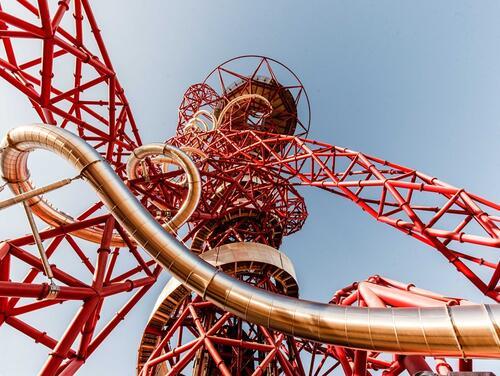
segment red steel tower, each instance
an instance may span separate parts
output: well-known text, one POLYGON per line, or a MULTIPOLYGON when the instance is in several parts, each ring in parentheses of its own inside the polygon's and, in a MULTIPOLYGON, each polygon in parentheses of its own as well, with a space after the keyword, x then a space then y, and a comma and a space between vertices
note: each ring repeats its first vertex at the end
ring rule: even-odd
MULTIPOLYGON (((285 255, 277 250, 284 236, 300 230, 307 216, 304 200, 293 185, 279 171, 267 166, 254 166, 238 156, 234 158, 228 154, 227 146, 232 145, 241 150, 248 146, 247 130, 255 131, 267 138, 279 135, 307 134, 310 117, 309 102, 303 85, 289 69, 272 59, 258 56, 246 56, 231 60, 219 66, 201 83, 192 85, 186 92, 180 105, 177 135, 166 142, 192 155, 197 164, 202 180, 202 196, 196 212, 190 218, 183 241, 191 250, 226 272, 264 289, 294 297, 298 297, 298 287, 292 262, 285 255), (247 72, 233 70, 236 65, 246 66, 247 72), (232 142, 223 138, 230 134, 237 135, 232 142)), ((139 371, 146 375, 153 374, 161 368, 162 372, 174 374, 183 370, 190 364, 193 374, 206 375, 222 374, 227 375, 303 373, 298 346, 293 337, 274 332, 229 314, 193 294, 173 279, 165 288, 144 334, 139 351, 139 371)), ((164 197, 150 170, 148 184, 140 188, 154 203, 159 195, 165 204, 171 195, 164 197)), ((249 153, 258 158, 269 153, 250 146, 249 153)), ((170 212, 175 209, 175 202, 167 205, 170 212)))
MULTIPOLYGON (((270 247, 279 248, 282 237, 299 230, 307 217, 305 202, 296 189, 302 185, 316 186, 349 198, 371 214, 376 206, 376 218, 417 237, 409 225, 396 216, 403 214, 402 203, 411 200, 424 186, 416 172, 372 157, 306 139, 309 127, 310 109, 307 95, 299 79, 289 69, 272 59, 259 56, 243 56, 226 62, 214 69, 202 83, 192 85, 186 92, 180 105, 177 135, 167 141, 193 155, 202 177, 203 193, 197 212, 189 219, 187 231, 182 240, 195 252, 223 270, 258 286, 283 294, 298 296, 298 288, 292 265, 285 255, 270 247), (387 199, 394 183, 393 193, 400 194, 401 205, 387 199), (384 187, 378 198, 369 188, 384 187), (292 288, 282 281, 284 273, 292 288)), ((395 358, 391 361, 379 361, 376 354, 360 353, 346 351, 339 347, 326 347, 271 331, 240 319, 193 295, 175 279, 165 287, 154 309, 139 348, 138 369, 141 375, 172 374, 183 371, 191 363, 191 372, 196 375, 231 374, 328 374, 341 364, 346 374, 370 367, 374 370, 431 370, 422 357, 395 358)), ((436 306, 456 303, 460 300, 416 293, 402 292, 399 284, 387 281, 395 300, 369 299, 374 293, 363 299, 351 292, 347 300, 339 292, 331 302, 346 305, 356 302, 365 306, 436 306)), ((444 208, 417 207, 423 211, 434 211, 429 228, 454 205, 450 199, 444 208)), ((149 177, 149 185, 140 190, 153 200, 162 192, 149 177)), ((367 283, 352 285, 352 290, 367 283)), ((464 265, 457 259, 454 265, 464 265)))
POLYGON ((245 56, 227 61, 212 71, 203 82, 190 86, 182 98, 176 135, 163 144, 143 145, 132 112, 112 64, 88 0, 59 1, 55 6, 44 0, 33 2, 25 0, 13 4, 0 2, 0 28, 4 54, 0 58, 0 76, 28 98, 43 123, 51 125, 30 126, 9 132, 1 144, 0 165, 5 183, 13 192, 12 198, 0 202, 0 209, 17 204, 24 206, 31 232, 23 237, 6 239, 0 243, 0 325, 7 325, 47 349, 48 356, 39 373, 45 375, 70 375, 76 372, 153 285, 163 267, 178 279, 170 279, 154 308, 139 347, 137 372, 142 375, 184 374, 207 375, 315 375, 332 373, 338 366, 347 375, 364 375, 380 371, 386 375, 430 370, 429 359, 441 375, 452 369, 445 357, 460 358, 458 370, 472 370, 471 357, 500 357, 498 326, 500 315, 497 305, 475 305, 463 299, 446 297, 378 276, 337 291, 328 306, 299 300, 299 290, 292 261, 279 249, 284 236, 300 230, 308 214, 299 190, 306 186, 319 188, 351 201, 370 216, 436 249, 466 278, 493 301, 499 302, 500 267, 492 251, 500 248, 500 205, 407 167, 345 148, 307 139, 311 111, 305 89, 296 75, 281 63, 267 57, 245 56), (61 156, 78 169, 76 176, 37 189, 29 177, 26 161, 33 148, 44 148, 61 156), (83 178, 99 194, 99 202, 89 202, 86 211, 72 216, 52 206, 42 195, 78 180, 83 178), (79 308, 61 335, 56 337, 40 326, 44 318, 57 312, 58 304, 76 304, 79 308), (98 324, 110 297, 132 293, 129 300, 98 332, 98 324), (76 271, 74 263, 54 265, 51 261, 60 252, 71 252, 84 271, 76 271), (38 217, 49 226, 40 230, 34 218, 38 217), (34 325, 29 319, 34 315, 43 318, 34 325), (25 277, 17 277, 24 267, 25 277))

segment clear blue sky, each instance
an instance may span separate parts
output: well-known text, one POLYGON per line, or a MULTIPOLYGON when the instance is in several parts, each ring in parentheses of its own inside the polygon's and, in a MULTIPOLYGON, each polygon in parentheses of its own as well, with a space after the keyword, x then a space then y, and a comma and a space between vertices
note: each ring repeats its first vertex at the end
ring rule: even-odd
MULTIPOLYGON (((496 1, 272 1, 129 1, 93 1, 94 10, 115 67, 133 108, 143 138, 146 142, 161 141, 175 134, 178 104, 184 91, 190 84, 200 81, 217 64, 233 56, 249 53, 267 55, 285 63, 300 76, 310 95, 313 114, 310 137, 371 154, 417 169, 495 201, 499 202, 500 136, 500 3, 496 1)), ((440 255, 416 241, 372 220, 351 203, 323 192, 304 189, 310 215, 302 231, 285 240, 282 248, 295 262, 303 298, 326 301, 336 289, 374 274, 379 274, 449 295, 461 296, 477 301, 486 301, 440 255)), ((137 346, 152 305, 168 276, 166 275, 81 370, 80 375, 134 375, 137 346)), ((34 346, 3 326, 0 330, 0 375, 30 375, 41 367, 46 350, 26 354, 22 346, 34 346)), ((16 125, 39 120, 23 96, 5 83, 0 81, 0 134, 16 125)), ((1 213, 0 239, 28 231, 18 209, 1 213)), ((34 175, 41 180, 54 181, 55 167, 36 161, 34 175)), ((46 317, 52 334, 60 335, 60 322, 70 317, 72 310, 65 313, 62 318, 46 317)), ((59 204, 68 212, 81 204, 68 196, 59 204)), ((488 362, 483 367, 500 372, 499 362, 488 362)))

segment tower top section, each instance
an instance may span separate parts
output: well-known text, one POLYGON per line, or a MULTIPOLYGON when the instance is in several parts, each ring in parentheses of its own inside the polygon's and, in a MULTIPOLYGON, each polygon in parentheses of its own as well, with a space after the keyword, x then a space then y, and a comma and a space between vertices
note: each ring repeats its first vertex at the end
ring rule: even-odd
POLYGON ((190 86, 185 93, 179 109, 179 116, 177 133, 182 134, 194 127, 198 128, 202 131, 212 130, 219 127, 228 128, 232 130, 246 130, 250 129, 273 134, 307 136, 310 125, 311 114, 309 98, 303 84, 295 73, 283 64, 271 58, 255 55, 245 55, 228 60, 218 66, 209 73, 203 82, 190 86))

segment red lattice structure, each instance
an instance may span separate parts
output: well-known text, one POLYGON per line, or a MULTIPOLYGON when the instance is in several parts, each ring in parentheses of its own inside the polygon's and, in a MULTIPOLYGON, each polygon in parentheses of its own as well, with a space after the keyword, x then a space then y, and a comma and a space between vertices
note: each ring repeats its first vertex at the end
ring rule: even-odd
MULTIPOLYGON (((39 233, 46 246, 46 253, 49 258, 63 252, 81 268, 76 271, 73 264, 53 266, 54 278, 60 289, 57 300, 45 299, 50 292, 49 285, 43 277, 43 267, 41 259, 35 256, 34 238, 32 234, 0 243, 0 325, 8 325, 47 349, 47 362, 41 366, 40 374, 73 374, 123 320, 154 283, 161 269, 141 253, 108 213, 101 210, 103 203, 89 203, 88 209, 76 217, 73 224, 44 230, 39 233), (60 303, 81 305, 73 319, 63 325, 68 326, 61 338, 55 338, 43 328, 31 323, 25 316, 49 317, 54 314, 54 307, 60 303), (120 310, 97 333, 95 329, 107 298, 130 292, 134 293, 120 310), (98 245, 90 244, 75 237, 74 232, 96 226, 106 234, 98 245), (109 242, 112 232, 123 234, 128 247, 115 247, 109 242), (11 276, 12 269, 26 272, 24 278, 14 281, 11 276)), ((90 4, 87 0, 51 2, 45 1, 0 2, 0 35, 2 39, 0 51, 0 77, 27 97, 42 122, 69 129, 94 146, 123 177, 124 160, 141 142, 129 104, 115 73, 90 4)))
MULTIPOLYGON (((334 367, 340 366, 345 374, 361 375, 368 373, 380 372, 385 375, 398 375, 406 371, 411 375, 424 371, 434 372, 440 375, 446 375, 450 372, 459 371, 467 372, 472 370, 472 360, 459 359, 454 369, 447 359, 441 358, 424 358, 423 356, 409 355, 404 356, 383 354, 376 352, 368 352, 359 350, 345 349, 335 346, 323 346, 313 343, 312 350, 313 356, 321 358, 318 364, 314 374, 328 375, 333 369, 327 369, 324 365, 329 357, 335 360, 334 367)), ((474 304, 464 299, 443 296, 439 294, 419 288, 412 284, 403 283, 379 276, 373 276, 364 281, 355 283, 337 291, 332 298, 331 303, 347 306, 356 305, 375 308, 396 307, 433 307, 463 305, 474 304)))
MULTIPOLYGON (((294 338, 246 321, 229 312, 225 312, 211 303, 203 301, 201 297, 191 293, 183 286, 175 280, 171 280, 162 292, 144 333, 139 350, 138 371, 143 375, 187 373, 190 365, 192 374, 265 374, 271 372, 278 373, 283 370, 288 374, 304 373, 297 345, 294 338)), ((294 297, 298 297, 298 288, 291 262, 285 256, 272 248, 254 243, 239 243, 225 245, 204 253, 202 257, 212 261, 217 260, 222 270, 260 288, 294 297)))
POLYGON ((3 49, 0 61, 0 77, 12 85, 27 97, 43 123, 53 124, 72 130, 102 153, 119 171, 123 156, 142 143, 129 104, 114 70, 98 25, 88 0, 76 1, 59 1, 57 6, 46 1, 32 1, 2 2, 0 6, 0 30, 2 38, 3 49))
POLYGON ((499 301, 498 282, 500 275, 499 264, 493 259, 485 259, 480 252, 474 251, 480 247, 495 248, 500 247, 498 223, 500 205, 450 185, 418 171, 352 150, 294 136, 270 134, 256 131, 228 131, 216 130, 208 134, 192 133, 172 141, 196 147, 208 154, 216 152, 220 159, 246 161, 257 169, 263 168, 278 174, 292 186, 308 186, 317 187, 353 201, 359 207, 375 219, 407 234, 437 250, 483 293, 495 300, 499 301))
MULTIPOLYGON (((415 170, 342 147, 307 139, 310 122, 309 100, 302 84, 293 72, 272 58, 246 55, 221 64, 200 83, 190 86, 181 101, 177 134, 166 142, 185 151, 198 166, 202 182, 202 195, 197 208, 187 224, 175 234, 195 253, 202 255, 225 245, 253 242, 279 249, 284 236, 300 231, 308 214, 300 189, 304 186, 317 187, 349 200, 379 222, 384 223, 436 249, 481 292, 498 303, 500 271, 498 259, 491 251, 500 248, 500 205, 415 170)), ((16 2, 0 1, 0 77, 28 98, 42 122, 71 130, 96 148, 159 222, 166 222, 177 213, 188 192, 183 173, 170 159, 148 158, 141 162, 140 175, 127 181, 125 159, 142 143, 132 112, 112 64, 88 0, 66 0, 57 2, 20 0, 16 2)), ((103 202, 88 202, 88 208, 66 225, 52 226, 39 232, 49 260, 61 252, 71 254, 84 271, 75 271, 74 265, 51 265, 58 291, 55 298, 44 274, 43 258, 36 256, 36 235, 32 234, 0 242, 0 325, 8 325, 47 349, 48 357, 39 374, 44 375, 71 375, 77 371, 155 283, 162 269, 140 248, 103 207, 103 202), (53 315, 59 304, 77 304, 79 309, 59 338, 25 319, 25 314, 53 315), (129 300, 97 333, 96 327, 109 297, 130 294, 129 300), (79 230, 95 228, 102 234, 96 245, 78 238, 79 230), (14 280, 12 270, 26 269, 25 277, 14 280)), ((422 357, 383 356, 379 354, 309 342, 249 323, 212 305, 186 290, 156 327, 148 326, 141 346, 138 372, 144 375, 156 373, 177 374, 188 365, 202 375, 219 374, 328 374, 340 365, 345 374, 361 375, 381 371, 387 374, 429 369, 422 357), (193 337, 189 345, 183 344, 177 331, 183 328, 193 337)), ((344 305, 389 306, 467 304, 462 299, 450 299, 377 277, 337 292, 331 303, 344 305)), ((238 261, 243 267, 225 271, 260 287, 280 293, 287 293, 276 275, 286 269, 264 267, 255 273, 253 260, 238 261)), ((438 360, 438 373, 449 367, 445 360, 438 360)), ((471 369, 470 361, 460 361, 460 370, 471 369)))

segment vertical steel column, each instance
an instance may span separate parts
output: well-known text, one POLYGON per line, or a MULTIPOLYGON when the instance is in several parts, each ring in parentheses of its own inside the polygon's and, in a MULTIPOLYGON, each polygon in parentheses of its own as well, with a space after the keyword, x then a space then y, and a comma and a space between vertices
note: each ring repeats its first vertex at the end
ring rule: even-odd
MULTIPOLYGON (((0 281, 8 282, 10 278, 10 259, 11 257, 9 253, 10 245, 6 242, 0 242, 0 281)), ((0 327, 4 323, 8 308, 8 297, 4 296, 0 296, 0 327)))

